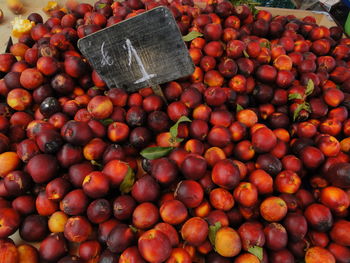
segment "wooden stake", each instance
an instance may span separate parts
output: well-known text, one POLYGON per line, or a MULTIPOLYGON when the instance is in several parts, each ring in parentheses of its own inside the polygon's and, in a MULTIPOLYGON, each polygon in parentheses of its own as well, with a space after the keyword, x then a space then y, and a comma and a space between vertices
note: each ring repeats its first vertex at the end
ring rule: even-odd
POLYGON ((163 99, 166 104, 168 104, 165 96, 160 86, 161 85, 155 85, 151 87, 155 94, 159 96, 163 99))

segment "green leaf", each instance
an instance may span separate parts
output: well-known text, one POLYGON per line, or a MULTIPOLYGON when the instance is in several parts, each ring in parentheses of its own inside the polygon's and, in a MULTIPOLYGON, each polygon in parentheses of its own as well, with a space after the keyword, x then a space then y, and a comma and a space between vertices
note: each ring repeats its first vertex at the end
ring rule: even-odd
POLYGON ((312 80, 310 79, 309 78, 307 85, 305 93, 306 96, 309 96, 314 90, 314 84, 312 80))
POLYGON ((254 7, 262 4, 261 3, 250 0, 231 0, 231 1, 234 6, 241 5, 247 5, 251 11, 254 16, 260 11, 254 7))
POLYGON ((180 143, 185 139, 183 138, 179 138, 177 137, 173 139, 173 142, 176 143, 180 143))
POLYGON ((289 94, 288 96, 288 100, 301 99, 303 99, 301 95, 298 93, 292 93, 294 94, 289 94))
POLYGON ((129 228, 134 232, 132 233, 137 233, 138 231, 138 229, 132 225, 129 225, 129 228))
POLYGON ((243 50, 243 53, 246 58, 249 58, 249 55, 246 50, 243 50))
POLYGON ((236 112, 238 112, 244 109, 240 104, 237 104, 236 107, 236 112))
POLYGON ((147 159, 152 160, 160 158, 164 156, 166 156, 175 148, 173 147, 149 147, 147 148, 146 148, 140 152, 140 155, 147 159))
POLYGON ((107 6, 107 4, 105 3, 101 3, 97 5, 97 9, 101 9, 107 6))
POLYGON ((105 126, 109 126, 108 125, 114 122, 114 120, 110 118, 102 120, 98 120, 105 126))
POLYGON ((249 248, 248 251, 250 253, 254 255, 261 261, 263 258, 263 248, 258 246, 253 246, 249 248))
POLYGON ((300 113, 302 110, 306 110, 306 111, 310 112, 310 107, 309 103, 305 102, 300 104, 299 104, 295 110, 293 116, 293 121, 294 121, 298 118, 300 113))
POLYGON ((263 47, 270 49, 271 49, 271 43, 268 41, 264 41, 260 43, 260 47, 262 48, 263 47))
POLYGON ((126 194, 124 193, 129 193, 131 190, 135 181, 135 176, 134 172, 131 167, 128 167, 128 169, 127 173, 122 182, 119 188, 121 192, 121 193, 126 194))
POLYGON ((187 42, 191 41, 196 38, 203 36, 203 34, 199 32, 195 31, 192 31, 190 32, 186 35, 182 37, 183 41, 187 42))
POLYGON ((94 160, 91 160, 91 164, 95 166, 98 166, 99 168, 103 168, 103 165, 100 163, 94 160))
POLYGON ((185 116, 181 116, 175 124, 171 127, 169 131, 172 137, 175 138, 177 137, 178 133, 178 125, 183 122, 192 122, 189 118, 185 116))
POLYGON ((216 222, 214 225, 210 226, 209 225, 209 230, 208 237, 209 235, 209 240, 214 247, 215 247, 215 239, 217 231, 221 228, 221 222, 216 222))

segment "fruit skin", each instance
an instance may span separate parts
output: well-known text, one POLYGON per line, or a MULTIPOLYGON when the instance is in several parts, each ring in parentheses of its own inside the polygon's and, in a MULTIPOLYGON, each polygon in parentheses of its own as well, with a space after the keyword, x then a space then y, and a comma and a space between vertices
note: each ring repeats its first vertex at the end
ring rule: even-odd
POLYGON ((45 217, 38 215, 28 215, 23 221, 20 228, 19 232, 22 239, 28 242, 36 242, 41 241, 46 237, 48 233, 47 220, 45 217))
POLYGON ((161 206, 159 210, 160 211, 160 215, 164 222, 174 225, 181 224, 187 218, 188 214, 188 212, 184 204, 178 200, 169 200, 164 202, 161 206))
POLYGON ((270 223, 264 228, 264 232, 266 240, 266 246, 270 249, 274 251, 278 251, 286 247, 288 241, 288 237, 286 229, 281 224, 275 223, 270 223))
POLYGON ((106 176, 109 180, 113 188, 117 187, 121 184, 128 172, 130 168, 128 164, 120 160, 111 160, 105 164, 103 169, 102 171, 106 176))
POLYGON ((133 212, 137 205, 135 200, 132 197, 128 195, 123 195, 125 196, 120 196, 116 198, 113 202, 113 211, 114 217, 118 219, 119 220, 123 220, 127 219, 131 217, 133 212))
POLYGON ((188 263, 192 262, 191 256, 190 255, 186 250, 185 248, 173 248, 171 255, 166 262, 167 263, 173 263, 177 262, 188 263))
POLYGON ((39 254, 36 248, 28 244, 22 244, 17 247, 18 254, 19 258, 19 263, 35 263, 39 262, 39 254))
POLYGON ((93 137, 93 133, 91 129, 87 123, 78 121, 67 121, 69 122, 65 123, 61 130, 61 136, 68 142, 74 145, 82 146, 88 143, 93 137))
POLYGON ((65 213, 68 215, 79 215, 84 213, 88 207, 89 201, 87 196, 82 189, 75 189, 68 193, 63 199, 60 203, 60 209, 65 213))
POLYGON ((270 129, 263 127, 254 132, 252 136, 252 143, 255 150, 256 151, 260 153, 263 152, 268 152, 272 150, 276 145, 277 143, 277 139, 275 135, 270 129))
POLYGON ((3 53, 5 54, 0 54, 0 65, 1 63, 0 70, 2 72, 9 72, 11 68, 12 65, 17 61, 14 55, 9 53, 3 53))
POLYGON ((331 212, 329 208, 324 205, 316 203, 313 203, 305 209, 304 214, 306 218, 309 225, 313 228, 318 231, 325 232, 330 230, 333 224, 333 217, 331 212))
POLYGON ((245 222, 239 227, 238 231, 237 231, 240 236, 242 243, 242 249, 246 251, 248 251, 250 247, 255 246, 263 247, 265 244, 265 237, 262 226, 259 222, 245 222))
POLYGON ((135 235, 131 229, 131 228, 126 225, 122 224, 120 224, 113 228, 111 232, 109 233, 108 238, 106 243, 110 251, 114 252, 115 253, 119 253, 125 250, 131 244, 132 244, 135 238, 135 235))
POLYGON ((219 161, 214 165, 211 176, 214 183, 222 187, 223 188, 230 190, 237 186, 240 180, 240 174, 239 170, 235 164, 230 160, 227 159, 219 161))
POLYGON ((335 164, 330 167, 329 173, 325 174, 326 177, 329 182, 333 185, 337 187, 342 187, 349 188, 350 186, 350 178, 349 174, 350 166, 348 163, 337 163, 339 164, 335 164))
POLYGON ((0 243, 0 262, 3 263, 7 263, 18 262, 19 260, 19 255, 16 247, 12 242, 2 241, 0 243))
POLYGON ((0 238, 6 238, 12 234, 18 229, 20 222, 20 217, 19 213, 15 210, 11 208, 7 208, 3 207, 5 208, 0 208, 0 223, 1 221, 0 228, 0 238))
POLYGON ((173 162, 167 158, 159 158, 152 163, 151 172, 151 174, 159 183, 164 185, 168 185, 175 181, 176 178, 178 174, 178 169, 174 163, 175 162, 173 162))
POLYGON ((158 230, 152 229, 145 232, 139 237, 138 242, 138 246, 140 253, 144 259, 150 262, 155 262, 159 263, 165 261, 171 254, 171 245, 169 240, 167 236, 158 230))
POLYGON ((45 238, 40 245, 39 252, 41 258, 48 261, 52 261, 54 262, 61 258, 68 251, 66 241, 62 233, 58 233, 60 234, 52 234, 45 238))
POLYGON ((305 262, 308 263, 324 262, 327 263, 335 263, 336 261, 333 255, 327 250, 321 247, 320 247, 314 246, 316 247, 312 247, 307 250, 305 256, 305 262))
POLYGON ((320 198, 321 202, 322 203, 328 207, 333 211, 337 213, 340 213, 345 211, 349 206, 349 198, 345 191, 344 192, 341 188, 330 186, 323 189, 322 189, 320 198))
POLYGON ((174 247, 178 246, 180 242, 178 233, 176 229, 171 225, 167 223, 162 222, 157 224, 156 224, 154 228, 155 229, 159 230, 165 234, 166 234, 169 239, 172 246, 173 247, 174 247))
POLYGON ((68 219, 68 217, 65 213, 61 211, 57 211, 51 215, 48 221, 48 225, 49 229, 52 233, 57 233, 64 232, 64 227, 68 219))
POLYGON ((145 202, 138 205, 133 212, 132 217, 132 221, 134 226, 141 229, 148 229, 155 225, 158 221, 159 217, 159 212, 157 207, 152 203, 149 202, 145 202))
POLYGON ((31 176, 34 182, 38 183, 42 183, 47 182, 53 178, 56 174, 58 171, 58 164, 57 160, 54 156, 47 154, 38 154, 33 157, 28 163, 27 168, 28 172, 31 176))
POLYGON ((179 182, 176 188, 174 195, 174 197, 180 201, 185 204, 186 207, 190 208, 194 208, 200 205, 203 199, 204 193, 203 189, 199 183, 193 180, 184 180, 179 182))
POLYGON ((245 182, 241 182, 234 190, 233 194, 234 198, 237 202, 243 206, 247 207, 251 207, 255 205, 257 203, 258 199, 258 189, 253 183, 245 182))
POLYGON ((81 216, 73 216, 75 217, 70 217, 67 221, 65 225, 64 231, 64 235, 67 240, 71 242, 76 242, 80 243, 86 241, 91 234, 92 232, 92 227, 90 223, 85 217, 81 216))
POLYGON ((208 225, 205 220, 199 217, 192 217, 184 223, 181 229, 181 234, 183 239, 191 245, 195 245, 196 246, 204 242, 204 241, 207 237, 209 229, 208 230, 208 225))
POLYGON ((94 118, 101 119, 105 119, 109 117, 112 114, 113 110, 113 105, 111 100, 106 96, 96 96, 90 100, 87 106, 88 111, 89 111, 94 118))
POLYGON ((350 222, 346 220, 342 219, 336 222, 335 222, 330 232, 330 236, 333 241, 340 245, 346 246, 350 246, 350 239, 348 234, 347 234, 350 228, 350 222))
POLYGON ((30 106, 32 102, 32 98, 31 94, 27 91, 23 89, 19 88, 15 88, 17 89, 12 89, 7 95, 7 102, 9 106, 15 110, 20 111, 22 111, 26 109, 30 106))
POLYGON ((82 186, 85 193, 85 194, 92 198, 97 199, 95 198, 100 198, 108 194, 109 188, 109 181, 108 177, 101 172, 96 171, 89 173, 84 179, 82 186))
POLYGON ((20 160, 18 156, 15 152, 5 152, 0 154, 0 177, 4 177, 5 176, 10 172, 14 170, 19 166, 20 162, 20 160))
POLYGON ((348 262, 350 257, 350 249, 347 247, 339 245, 335 243, 331 243, 327 248, 332 253, 335 258, 337 262, 344 263, 348 262))
POLYGON ((133 198, 140 203, 146 202, 150 202, 154 201, 158 198, 160 190, 159 188, 159 184, 149 175, 145 175, 139 179, 135 182, 132 188, 131 194, 133 198))
POLYGON ((267 198, 261 203, 260 208, 260 212, 263 218, 268 221, 270 222, 279 221, 284 218, 287 213, 287 206, 283 199, 282 199, 278 197, 272 196, 267 198))
POLYGON ((307 222, 306 218, 302 215, 297 213, 288 213, 283 222, 283 224, 289 234, 289 236, 291 240, 296 242, 302 240, 306 236, 308 228, 307 227, 307 222))
POLYGON ((216 234, 215 239, 215 248, 218 254, 225 257, 232 257, 238 255, 241 250, 242 246, 242 244, 239 236, 237 232, 233 229, 229 227, 221 227, 216 234))
POLYGON ((31 68, 27 68, 29 69, 26 69, 21 73, 20 80, 22 86, 27 89, 32 90, 33 90, 38 87, 43 83, 44 79, 43 75, 37 69, 31 68))
POLYGON ((136 246, 132 246, 123 251, 124 252, 120 255, 119 262, 122 263, 133 262, 142 263, 146 263, 146 261, 142 258, 140 253, 137 247, 136 246))

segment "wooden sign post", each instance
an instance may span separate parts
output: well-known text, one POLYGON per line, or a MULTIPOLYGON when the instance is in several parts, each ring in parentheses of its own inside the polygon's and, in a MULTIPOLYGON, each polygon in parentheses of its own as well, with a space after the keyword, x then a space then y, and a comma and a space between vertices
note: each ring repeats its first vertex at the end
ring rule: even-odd
POLYGON ((92 66, 103 79, 110 88, 115 87, 122 88, 129 92, 133 92, 144 87, 151 86, 158 95, 160 89, 159 84, 171 81, 192 74, 194 70, 194 65, 172 14, 168 8, 164 7, 158 7, 151 10, 94 33, 83 38, 78 41, 78 47, 82 53, 88 60, 92 66))

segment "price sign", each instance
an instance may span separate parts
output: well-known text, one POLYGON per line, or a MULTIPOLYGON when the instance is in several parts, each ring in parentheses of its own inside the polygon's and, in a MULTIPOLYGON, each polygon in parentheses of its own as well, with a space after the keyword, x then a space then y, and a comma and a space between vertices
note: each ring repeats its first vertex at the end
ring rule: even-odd
POLYGON ((88 60, 92 66, 104 80, 109 88, 116 87, 122 88, 129 92, 132 92, 147 86, 153 86, 187 76, 193 73, 194 69, 194 65, 172 14, 168 8, 164 7, 158 7, 87 36, 78 41, 78 47, 82 53, 88 60))

